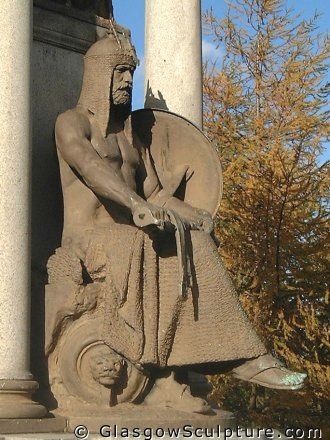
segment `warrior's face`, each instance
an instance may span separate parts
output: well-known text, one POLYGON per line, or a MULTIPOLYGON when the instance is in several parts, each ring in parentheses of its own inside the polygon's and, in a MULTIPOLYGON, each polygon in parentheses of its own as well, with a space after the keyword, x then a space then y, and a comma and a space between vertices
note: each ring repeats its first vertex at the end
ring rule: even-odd
POLYGON ((131 66, 122 64, 124 65, 119 65, 114 69, 112 85, 112 101, 114 105, 126 105, 131 104, 132 94, 133 80, 134 68, 131 66))

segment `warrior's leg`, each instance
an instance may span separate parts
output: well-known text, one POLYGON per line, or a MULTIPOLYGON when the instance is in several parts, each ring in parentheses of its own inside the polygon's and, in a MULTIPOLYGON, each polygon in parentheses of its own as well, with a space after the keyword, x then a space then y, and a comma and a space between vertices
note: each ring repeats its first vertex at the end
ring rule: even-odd
POLYGON ((254 383, 266 387, 276 389, 297 390, 303 387, 307 375, 304 373, 293 372, 286 368, 279 360, 268 354, 266 354, 254 359, 247 361, 240 366, 232 370, 235 377, 239 379, 254 383))
MULTIPOLYGON (((252 354, 249 358, 238 367, 233 369, 233 373, 237 378, 271 388, 293 390, 299 389, 303 386, 306 374, 294 372, 287 369, 282 363, 272 356, 264 351, 258 356, 252 354)), ((245 314, 242 310, 234 315, 234 312, 239 301, 237 294, 233 295, 233 287, 226 270, 219 256, 213 257, 216 249, 215 246, 201 234, 192 234, 192 248, 196 265, 196 269, 200 271, 202 267, 200 261, 200 253, 202 257, 203 265, 207 260, 210 273, 213 271, 221 275, 219 281, 222 285, 220 291, 222 298, 219 304, 220 307, 224 305, 224 298, 227 294, 227 305, 231 301, 232 320, 236 319, 239 324, 239 329, 235 329, 237 337, 240 337, 244 345, 245 341, 251 340, 255 333, 245 314), (241 333, 240 328, 242 328, 244 323, 245 331, 241 333), (205 240, 204 249, 203 253, 203 240, 205 240), (231 300, 229 298, 229 293, 231 293, 231 300)), ((237 344, 236 348, 238 349, 237 355, 239 356, 239 351, 244 352, 244 346, 237 344)), ((254 346, 260 345, 254 336, 254 346)), ((233 325, 230 319, 227 326, 233 325)), ((242 358, 248 358, 245 352, 242 358)), ((203 283, 203 277, 200 277, 202 286, 203 283)), ((210 294, 210 301, 214 301, 210 294)), ((221 334, 217 337, 221 340, 221 334)), ((252 343, 250 347, 254 348, 252 343)))
POLYGON ((154 406, 167 407, 173 408, 179 411, 187 412, 191 412, 203 414, 208 414, 213 412, 209 404, 202 398, 192 396, 189 386, 186 384, 182 384, 177 381, 175 377, 175 372, 173 371, 168 371, 160 377, 156 379, 155 383, 151 391, 145 399, 145 404, 154 406))

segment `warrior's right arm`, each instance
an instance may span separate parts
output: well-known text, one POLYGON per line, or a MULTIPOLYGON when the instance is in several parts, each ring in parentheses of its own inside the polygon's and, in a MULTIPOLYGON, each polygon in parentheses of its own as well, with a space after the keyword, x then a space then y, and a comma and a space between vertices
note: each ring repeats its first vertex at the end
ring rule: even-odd
POLYGON ((88 119, 83 115, 68 111, 57 118, 55 130, 56 143, 62 157, 70 167, 77 171, 87 186, 98 195, 105 198, 116 202, 134 211, 137 206, 148 204, 141 197, 128 186, 121 176, 98 155, 88 138, 90 129, 88 119))

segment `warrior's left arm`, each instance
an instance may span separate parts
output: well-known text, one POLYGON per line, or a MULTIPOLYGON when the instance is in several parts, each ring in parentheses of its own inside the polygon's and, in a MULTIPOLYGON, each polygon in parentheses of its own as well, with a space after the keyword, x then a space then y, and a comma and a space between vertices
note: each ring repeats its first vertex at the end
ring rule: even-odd
POLYGON ((207 232, 213 232, 213 223, 211 215, 206 211, 196 208, 177 198, 174 195, 184 178, 187 178, 188 166, 186 165, 178 167, 173 171, 164 170, 163 178, 161 182, 158 176, 148 150, 145 150, 142 155, 143 165, 144 163, 145 178, 143 184, 144 195, 148 201, 153 204, 175 212, 183 221, 193 229, 202 229, 207 232))
POLYGON ((210 213, 204 210, 197 208, 193 207, 189 204, 175 197, 170 197, 163 206, 167 210, 171 210, 177 213, 181 217, 183 221, 187 224, 193 229, 199 229, 204 231, 208 233, 212 232, 214 228, 212 217, 210 213))

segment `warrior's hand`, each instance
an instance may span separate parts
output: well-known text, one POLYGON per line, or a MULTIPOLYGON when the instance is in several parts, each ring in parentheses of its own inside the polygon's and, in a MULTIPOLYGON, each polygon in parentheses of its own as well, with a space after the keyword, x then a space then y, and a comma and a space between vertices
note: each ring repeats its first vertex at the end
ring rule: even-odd
POLYGON ((209 212, 199 209, 198 210, 198 223, 199 227, 198 229, 202 230, 205 232, 209 234, 213 232, 214 226, 212 217, 209 212))
POLYGON ((137 205, 133 212, 133 220, 136 226, 141 227, 146 227, 151 225, 155 225, 160 229, 164 229, 166 225, 170 225, 169 217, 165 209, 149 203, 144 203, 146 204, 141 204, 137 205))
POLYGON ((188 228, 192 230, 203 231, 210 235, 214 228, 212 217, 210 213, 201 209, 190 207, 189 206, 189 210, 186 205, 181 213, 179 210, 173 209, 176 213, 180 215, 182 221, 188 228))
MULTIPOLYGON (((173 229, 173 225, 170 219, 170 217, 166 209, 149 203, 142 204, 138 204, 133 211, 133 220, 136 226, 141 228, 153 225, 157 226, 160 230, 169 229, 173 229)), ((189 228, 195 230, 201 230, 210 234, 214 228, 212 217, 208 212, 201 209, 190 208, 189 213, 187 212, 183 213, 179 213, 175 210, 185 225, 189 228)))

